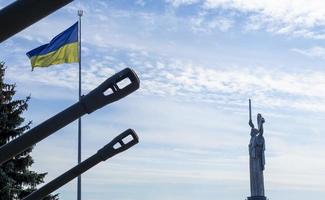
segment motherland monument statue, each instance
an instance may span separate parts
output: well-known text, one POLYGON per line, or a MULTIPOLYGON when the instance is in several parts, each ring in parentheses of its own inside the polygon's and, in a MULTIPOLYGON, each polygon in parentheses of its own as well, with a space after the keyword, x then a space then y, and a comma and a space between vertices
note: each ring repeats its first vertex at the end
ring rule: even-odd
POLYGON ((252 121, 251 112, 251 101, 249 98, 249 126, 252 128, 250 133, 251 137, 249 145, 249 157, 250 179, 250 185, 251 197, 248 197, 248 200, 266 200, 264 186, 264 178, 263 174, 265 167, 265 140, 263 136, 264 131, 263 126, 265 120, 259 112, 257 115, 257 127, 255 127, 252 121))

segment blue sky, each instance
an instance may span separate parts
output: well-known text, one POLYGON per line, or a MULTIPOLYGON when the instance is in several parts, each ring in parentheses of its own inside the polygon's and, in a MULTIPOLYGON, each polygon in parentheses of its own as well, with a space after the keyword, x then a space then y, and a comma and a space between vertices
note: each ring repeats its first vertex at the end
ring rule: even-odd
MULTIPOLYGON (((267 198, 281 200, 302 200, 308 198, 325 198, 325 141, 324 137, 325 103, 325 71, 323 65, 325 57, 325 3, 319 0, 289 0, 277 1, 269 0, 142 0, 79 1, 74 2, 30 27, 1 44, 0 58, 8 65, 6 81, 17 84, 17 98, 31 94, 30 108, 25 114, 26 120, 32 120, 34 126, 77 101, 77 64, 61 65, 31 71, 26 52, 49 41, 53 37, 73 24, 77 19, 77 9, 84 9, 82 28, 83 94, 87 93, 108 77, 126 67, 130 67, 136 71, 141 81, 141 88, 131 95, 83 118, 83 158, 87 158, 117 135, 128 128, 133 128, 140 136, 140 143, 131 149, 93 168, 83 175, 83 199, 99 200, 108 198, 123 200, 172 200, 217 199, 228 200, 243 199, 249 195, 248 150, 249 135, 248 118, 248 98, 253 98, 253 114, 260 112, 265 117, 266 159, 265 182, 267 198)), ((33 152, 35 163, 32 169, 48 173, 47 182, 75 165, 77 161, 77 124, 73 123, 37 144, 33 152)), ((72 181, 57 191, 62 199, 76 199, 76 181, 72 181)), ((0 0, 0 8, 12 1, 0 0)))

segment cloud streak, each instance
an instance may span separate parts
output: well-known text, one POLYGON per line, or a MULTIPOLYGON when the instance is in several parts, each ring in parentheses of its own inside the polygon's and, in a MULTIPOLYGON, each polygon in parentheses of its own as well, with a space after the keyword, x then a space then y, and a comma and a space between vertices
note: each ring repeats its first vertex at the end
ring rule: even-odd
POLYGON ((292 51, 309 57, 316 58, 323 58, 321 59, 325 58, 325 48, 320 46, 316 46, 306 49, 301 49, 295 48, 291 49, 292 51))

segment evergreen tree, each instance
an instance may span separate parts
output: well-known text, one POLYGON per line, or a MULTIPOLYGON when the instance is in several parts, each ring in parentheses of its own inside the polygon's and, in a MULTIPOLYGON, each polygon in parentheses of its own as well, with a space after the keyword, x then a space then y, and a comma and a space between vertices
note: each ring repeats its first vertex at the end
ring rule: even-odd
MULTIPOLYGON (((30 154, 33 148, 31 147, 11 159, 0 166, 0 200, 19 200, 36 190, 36 186, 42 183, 46 173, 38 173, 30 170, 31 165, 33 164, 33 160, 30 154)), ((15 94, 15 85, 4 83, 5 68, 4 63, 0 63, 0 145, 3 145, 18 137, 30 128, 31 122, 24 123, 24 118, 21 116, 23 112, 27 110, 29 97, 19 100, 14 100, 13 97, 15 94)), ((55 196, 49 196, 44 199, 53 200, 58 199, 56 194, 55 196)))

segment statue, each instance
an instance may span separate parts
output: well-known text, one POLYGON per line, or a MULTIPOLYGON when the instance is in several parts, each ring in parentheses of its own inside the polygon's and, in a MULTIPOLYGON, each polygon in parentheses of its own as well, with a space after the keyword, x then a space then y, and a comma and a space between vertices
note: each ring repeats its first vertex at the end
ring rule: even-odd
POLYGON ((249 145, 249 156, 250 178, 250 183, 251 197, 248 197, 248 200, 266 200, 264 189, 264 179, 263 172, 265 168, 265 141, 263 135, 264 130, 262 125, 266 122, 265 121, 261 114, 257 114, 257 127, 255 128, 251 118, 251 100, 249 100, 249 124, 251 128, 251 132, 250 133, 251 137, 249 145))

